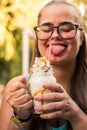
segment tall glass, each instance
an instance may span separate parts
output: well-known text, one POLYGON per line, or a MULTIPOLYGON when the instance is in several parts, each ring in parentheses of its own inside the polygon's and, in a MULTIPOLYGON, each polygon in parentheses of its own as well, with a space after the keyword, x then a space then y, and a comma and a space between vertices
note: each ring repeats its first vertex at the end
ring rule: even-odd
MULTIPOLYGON (((30 77, 29 84, 29 89, 33 99, 34 107, 37 106, 43 105, 44 104, 49 102, 39 101, 34 100, 34 97, 38 95, 40 95, 44 93, 53 92, 51 90, 45 89, 42 87, 44 84, 51 83, 55 83, 56 82, 56 78, 54 76, 53 72, 51 71, 47 72, 43 72, 41 73, 37 72, 34 76, 34 74, 30 77)), ((34 109, 34 113, 36 114, 40 114, 43 112, 39 111, 35 111, 34 109)))

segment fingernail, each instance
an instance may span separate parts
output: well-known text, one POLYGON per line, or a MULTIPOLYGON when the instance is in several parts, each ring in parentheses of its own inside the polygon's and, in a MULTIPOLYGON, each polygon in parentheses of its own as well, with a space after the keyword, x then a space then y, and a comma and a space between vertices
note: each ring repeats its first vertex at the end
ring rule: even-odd
POLYGON ((43 88, 46 88, 46 84, 45 85, 44 83, 43 88))
POLYGON ((42 114, 39 116, 44 119, 46 117, 42 114))
POLYGON ((34 107, 35 111, 39 111, 39 106, 36 106, 34 107))
POLYGON ((40 100, 40 96, 36 96, 35 95, 34 100, 40 100))

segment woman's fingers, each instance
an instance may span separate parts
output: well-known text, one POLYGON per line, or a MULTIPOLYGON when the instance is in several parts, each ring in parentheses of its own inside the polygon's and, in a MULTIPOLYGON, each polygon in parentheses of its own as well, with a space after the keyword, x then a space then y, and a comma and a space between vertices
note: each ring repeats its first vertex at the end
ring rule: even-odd
POLYGON ((28 94, 28 90, 23 88, 22 88, 18 90, 13 92, 9 92, 9 95, 7 97, 7 101, 11 98, 12 98, 16 99, 25 94, 28 94))
POLYGON ((40 117, 43 119, 51 119, 61 117, 62 112, 60 111, 54 111, 50 113, 41 114, 40 117))
MULTIPOLYGON (((26 84, 27 83, 26 78, 26 77, 22 75, 23 76, 18 76, 10 80, 6 86, 6 87, 8 90, 13 88, 12 86, 14 85, 19 87, 20 88, 19 82, 20 83, 26 84), (14 84, 13 85, 13 83, 14 83, 14 84), (10 87, 9 88, 9 86, 10 86, 10 87)), ((15 86, 15 88, 16 88, 16 87, 15 86)), ((13 90, 14 90, 15 89, 13 89, 13 90)))
POLYGON ((48 83, 50 84, 45 84, 44 83, 43 88, 48 89, 49 89, 54 92, 60 92, 61 93, 65 91, 62 85, 58 83, 50 83, 52 84, 48 83))
POLYGON ((62 102, 55 102, 47 103, 47 104, 35 107, 35 110, 38 111, 42 111, 43 113, 47 113, 55 111, 58 111, 63 109, 64 101, 60 101, 62 102))
POLYGON ((14 106, 18 106, 16 104, 20 105, 25 104, 25 103, 30 101, 31 100, 31 96, 27 93, 27 94, 22 95, 16 98, 12 97, 9 98, 8 103, 10 103, 10 105, 14 107, 14 106))
POLYGON ((34 97, 34 101, 35 100, 41 101, 39 100, 43 101, 47 101, 49 102, 53 101, 51 102, 56 101, 62 101, 64 98, 64 94, 63 93, 53 92, 48 92, 50 93, 46 93, 41 95, 40 94, 34 97))

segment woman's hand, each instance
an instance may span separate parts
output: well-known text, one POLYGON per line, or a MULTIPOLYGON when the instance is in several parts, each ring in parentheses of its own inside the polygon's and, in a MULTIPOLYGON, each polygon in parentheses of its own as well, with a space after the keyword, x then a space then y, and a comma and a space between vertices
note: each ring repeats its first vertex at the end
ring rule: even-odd
POLYGON ((14 78, 8 82, 8 83, 5 89, 4 95, 7 101, 14 110, 18 116, 19 118, 23 119, 27 119, 31 113, 32 111, 32 100, 30 95, 29 92, 26 79, 24 76, 19 76, 15 78, 14 78))
POLYGON ((81 111, 77 104, 76 104, 68 94, 64 88, 60 84, 56 83, 54 84, 47 84, 43 86, 46 90, 46 88, 52 90, 53 92, 40 95, 35 97, 35 100, 50 102, 51 103, 49 103, 36 107, 35 108, 36 111, 41 111, 43 114, 40 115, 41 118, 46 119, 51 119, 60 117, 68 120, 69 120, 71 123, 74 118, 75 120, 75 116, 77 119, 80 111, 81 111))

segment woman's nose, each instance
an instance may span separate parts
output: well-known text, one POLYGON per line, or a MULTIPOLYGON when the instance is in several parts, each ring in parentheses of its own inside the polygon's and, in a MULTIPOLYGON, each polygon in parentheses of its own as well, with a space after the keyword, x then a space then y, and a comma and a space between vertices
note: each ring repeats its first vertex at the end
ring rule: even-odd
POLYGON ((54 38, 61 39, 61 38, 57 30, 57 28, 54 28, 53 31, 51 38, 54 38))

